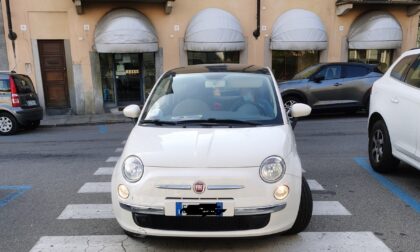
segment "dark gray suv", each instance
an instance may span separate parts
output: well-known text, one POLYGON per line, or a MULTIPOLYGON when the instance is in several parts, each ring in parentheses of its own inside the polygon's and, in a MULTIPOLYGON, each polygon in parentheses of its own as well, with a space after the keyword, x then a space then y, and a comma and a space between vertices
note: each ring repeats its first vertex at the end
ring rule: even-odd
POLYGON ((287 110, 295 103, 306 103, 314 109, 350 109, 350 111, 356 111, 363 108, 367 108, 369 104, 370 91, 374 81, 381 77, 382 73, 376 66, 359 63, 325 63, 315 65, 307 68, 294 76, 292 80, 279 83, 280 88, 284 104, 287 110))
POLYGON ((31 79, 25 75, 13 73, 6 73, 2 72, 0 75, 0 135, 9 135, 13 134, 21 127, 32 129, 38 127, 43 116, 43 110, 39 103, 38 97, 34 89, 31 79))

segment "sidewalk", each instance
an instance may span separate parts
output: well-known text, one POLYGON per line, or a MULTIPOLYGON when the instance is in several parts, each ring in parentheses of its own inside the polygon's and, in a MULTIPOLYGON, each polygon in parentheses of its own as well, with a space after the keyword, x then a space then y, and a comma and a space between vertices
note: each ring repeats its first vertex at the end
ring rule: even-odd
POLYGON ((124 117, 122 113, 121 114, 105 113, 107 114, 85 115, 62 115, 52 116, 44 115, 44 119, 41 122, 41 127, 49 127, 64 126, 87 125, 109 124, 114 123, 127 123, 132 121, 128 118, 124 117))

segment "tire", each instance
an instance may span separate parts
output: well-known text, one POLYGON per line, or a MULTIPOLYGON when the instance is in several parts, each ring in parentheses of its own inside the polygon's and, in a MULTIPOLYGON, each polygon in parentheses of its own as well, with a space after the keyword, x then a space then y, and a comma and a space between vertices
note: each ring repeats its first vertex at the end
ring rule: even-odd
POLYGON ((287 234, 296 234, 304 230, 308 225, 312 217, 313 203, 311 191, 307 182, 305 178, 302 175, 302 186, 300 202, 298 213, 295 222, 291 228, 284 233, 287 234))
POLYGON ((28 129, 30 130, 33 130, 39 127, 40 125, 40 120, 36 120, 38 121, 33 121, 28 125, 24 127, 28 129))
POLYGON ((7 113, 0 113, 0 135, 10 135, 15 134, 18 129, 18 124, 16 120, 11 114, 7 113))
POLYGON ((369 133, 369 160, 371 165, 374 170, 380 173, 388 173, 394 171, 398 168, 399 160, 395 158, 392 154, 392 150, 391 143, 388 131, 385 122, 380 120, 375 122, 372 128, 369 133))
POLYGON ((293 118, 290 114, 290 112, 289 112, 292 105, 298 103, 302 103, 302 99, 296 96, 292 96, 293 95, 289 96, 285 96, 283 99, 284 106, 288 117, 291 125, 293 129, 294 129, 297 123, 297 118, 293 118))

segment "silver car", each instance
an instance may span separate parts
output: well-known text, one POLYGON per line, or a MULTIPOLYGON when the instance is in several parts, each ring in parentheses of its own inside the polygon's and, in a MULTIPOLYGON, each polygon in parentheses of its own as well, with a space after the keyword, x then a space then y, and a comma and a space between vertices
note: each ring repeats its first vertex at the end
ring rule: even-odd
POLYGON ((361 63, 324 63, 309 67, 294 76, 292 80, 279 83, 279 85, 286 110, 296 103, 306 103, 314 109, 346 109, 352 111, 356 111, 364 108, 368 108, 371 88, 374 82, 382 76, 382 72, 375 66, 361 63))

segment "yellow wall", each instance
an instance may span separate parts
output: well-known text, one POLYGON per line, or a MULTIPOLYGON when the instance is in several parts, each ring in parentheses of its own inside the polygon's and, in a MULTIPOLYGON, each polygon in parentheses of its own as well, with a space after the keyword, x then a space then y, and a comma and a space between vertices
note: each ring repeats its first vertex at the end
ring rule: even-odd
MULTIPOLYGON (((188 23, 195 14, 205 8, 214 7, 223 9, 229 12, 239 19, 247 44, 247 62, 251 64, 264 65, 265 57, 264 40, 270 37, 272 26, 277 18, 286 11, 295 8, 302 8, 316 13, 322 20, 327 30, 328 38, 327 61, 340 61, 346 58, 347 51, 342 49, 351 25, 358 16, 368 10, 367 5, 360 7, 356 7, 343 16, 336 16, 335 11, 335 0, 295 0, 291 1, 261 0, 261 25, 267 27, 267 31, 261 31, 261 37, 257 40, 251 35, 256 27, 256 0, 175 0, 171 15, 165 15, 163 5, 153 4, 97 4, 85 7, 83 15, 78 15, 72 0, 11 0, 11 7, 14 31, 19 35, 16 44, 16 62, 13 56, 10 39, 6 41, 10 66, 15 66, 17 72, 28 73, 24 65, 29 63, 31 67, 29 75, 35 80, 34 62, 32 48, 32 41, 38 39, 66 39, 70 41, 72 64, 81 64, 84 91, 87 103, 85 105, 87 113, 92 113, 93 102, 91 97, 93 87, 89 52, 94 50, 94 35, 95 27, 101 17, 113 9, 120 7, 137 9, 150 19, 156 29, 159 40, 159 47, 163 48, 163 65, 164 71, 180 65, 180 43, 183 39, 188 23), (21 31, 19 27, 23 24, 27 24, 27 31, 21 31), (90 31, 84 31, 84 25, 90 25, 90 31), (174 25, 179 25, 180 31, 174 31, 174 25), (344 30, 339 32, 339 26, 343 26, 344 30)), ((403 28, 403 43, 400 52, 416 46, 418 14, 408 18, 405 6, 385 5, 380 9, 387 11, 397 19, 403 28)), ((2 1, 5 29, 7 32, 7 24, 4 1, 2 1)))

